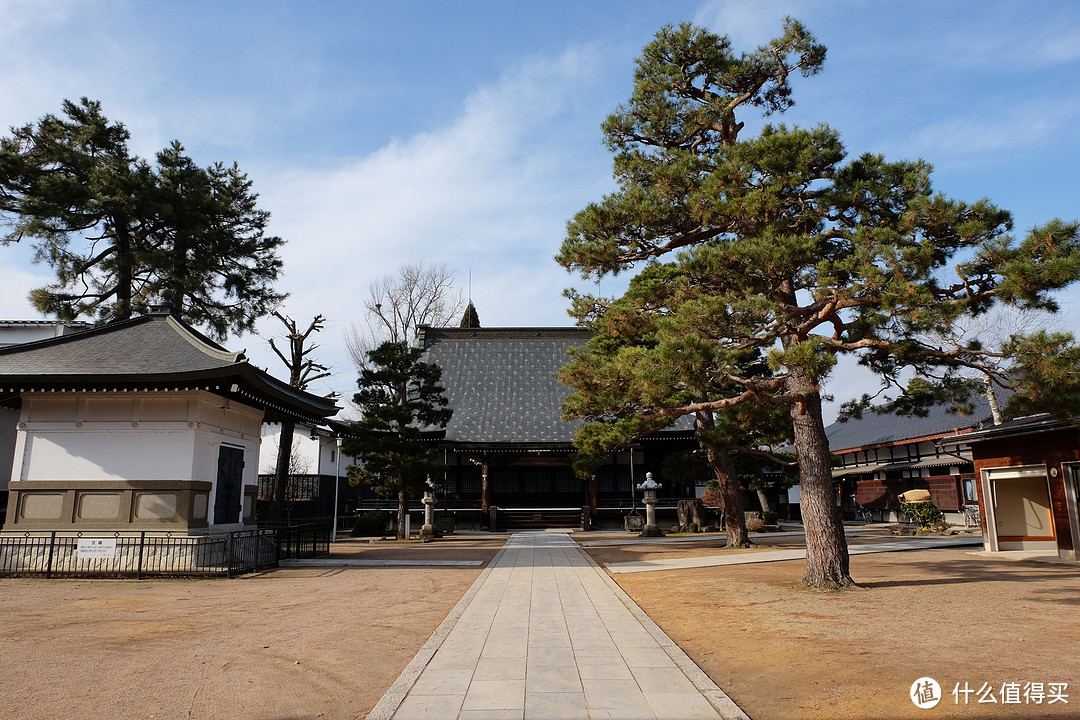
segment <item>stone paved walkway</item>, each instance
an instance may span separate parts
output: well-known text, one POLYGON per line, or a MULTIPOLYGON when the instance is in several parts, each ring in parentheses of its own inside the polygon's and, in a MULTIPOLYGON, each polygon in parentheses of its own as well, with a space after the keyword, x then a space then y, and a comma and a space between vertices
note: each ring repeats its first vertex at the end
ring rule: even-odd
POLYGON ((544 719, 692 720, 698 718, 746 718, 745 714, 706 676, 564 532, 515 533, 428 643, 424 646, 367 718, 373 720, 513 718, 517 720, 544 719))
MULTIPOLYGON (((607 563, 606 567, 612 574, 670 570, 674 569, 757 563, 802 559, 806 558, 806 548, 766 551, 734 552, 718 555, 684 558, 670 558, 614 563, 607 563)), ((922 537, 904 538, 876 543, 848 544, 849 555, 970 546, 983 545, 982 536, 962 536, 958 537, 922 537)))

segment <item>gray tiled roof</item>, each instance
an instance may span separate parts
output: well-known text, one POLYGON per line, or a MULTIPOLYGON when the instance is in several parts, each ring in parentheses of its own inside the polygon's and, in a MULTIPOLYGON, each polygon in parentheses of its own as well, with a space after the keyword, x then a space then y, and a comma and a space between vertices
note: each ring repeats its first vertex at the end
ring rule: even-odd
POLYGON ((571 328, 517 328, 485 329, 431 328, 425 332, 426 361, 438 364, 443 369, 442 382, 454 413, 446 431, 447 441, 474 443, 571 443, 580 422, 561 421, 561 405, 571 390, 556 379, 555 374, 568 360, 567 352, 571 347, 584 345, 591 334, 586 330, 571 328))
POLYGON ((69 335, 0 348, 0 402, 17 407, 20 391, 27 389, 137 389, 201 387, 218 383, 229 389, 220 392, 235 395, 266 410, 270 419, 279 415, 321 418, 336 412, 337 408, 332 401, 296 389, 250 364, 242 353, 230 352, 168 313, 155 313, 69 335))
POLYGON ((987 400, 981 395, 973 399, 974 413, 970 415, 962 415, 948 411, 948 406, 942 405, 930 408, 926 417, 906 417, 890 413, 878 414, 871 412, 864 413, 862 419, 833 423, 825 429, 833 454, 850 449, 903 441, 917 438, 950 433, 957 429, 965 429, 992 424, 992 416, 987 400))
POLYGON ((0 349, 0 375, 48 375, 71 376, 144 375, 198 371, 224 368, 243 360, 243 354, 229 352, 170 316, 155 318, 143 316, 134 320, 105 326, 94 331, 0 349))

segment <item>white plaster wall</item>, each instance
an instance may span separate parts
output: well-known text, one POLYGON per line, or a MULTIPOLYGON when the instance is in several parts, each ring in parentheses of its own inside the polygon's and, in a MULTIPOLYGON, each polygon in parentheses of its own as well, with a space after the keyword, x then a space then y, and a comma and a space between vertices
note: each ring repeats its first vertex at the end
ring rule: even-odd
POLYGON ((88 323, 79 323, 78 328, 65 325, 59 322, 43 323, 34 323, 28 324, 15 322, 10 324, 6 321, 0 321, 0 347, 47 339, 67 334, 75 330, 90 327, 88 323))
POLYGON ((195 436, 193 430, 153 431, 114 428, 95 431, 30 431, 28 435, 20 479, 49 481, 73 479, 86 480, 154 480, 199 479, 191 477, 192 457, 195 436))
MULTIPOLYGON (((311 425, 297 424, 295 429, 292 454, 294 458, 293 466, 302 470, 299 474, 332 474, 332 465, 329 461, 329 451, 337 448, 334 439, 320 436, 313 440, 311 436, 311 425)), ((259 455, 259 472, 265 474, 275 473, 281 432, 281 423, 269 423, 262 426, 262 443, 259 455)))
MULTIPOLYGON (((218 453, 222 443, 245 450, 244 485, 257 484, 262 411, 201 391, 158 393, 25 393, 13 452, 19 467, 18 479, 63 482, 67 480, 188 480, 216 482, 218 453)), ((210 500, 212 518, 214 487, 210 500)), ((245 516, 253 509, 244 506, 245 516)))

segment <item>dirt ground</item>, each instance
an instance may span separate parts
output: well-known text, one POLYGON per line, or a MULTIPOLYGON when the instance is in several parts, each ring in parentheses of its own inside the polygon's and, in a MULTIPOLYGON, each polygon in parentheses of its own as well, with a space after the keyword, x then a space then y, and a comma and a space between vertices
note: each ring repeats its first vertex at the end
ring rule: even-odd
MULTIPOLYGON (((1025 718, 1080 717, 1080 567, 973 557, 959 548, 851 556, 851 573, 863 589, 827 592, 800 588, 798 582, 805 569, 805 560, 615 575, 611 576, 698 665, 753 718, 1025 718), (1067 683, 1068 704, 1024 702, 1024 683, 1067 683), (939 682, 943 697, 936 707, 922 711, 908 698, 912 683, 927 675, 939 682), (1020 683, 1018 703, 1002 703, 1004 683, 1020 683), (996 704, 978 702, 984 684, 992 686, 996 704), (964 686, 972 690, 964 705, 964 686)), ((585 548, 600 564, 665 557, 693 557, 728 552, 714 542, 585 548)), ((781 546, 793 544, 787 539, 770 541, 781 546)))
MULTIPOLYGON (((1080 568, 977 558, 960 549, 852 556, 852 575, 865 589, 840 592, 801 590, 802 561, 614 575, 614 579, 753 718, 997 718, 1076 717, 1080 711, 1080 568), (1068 683, 1069 704, 1001 703, 1002 684, 1068 683), (927 675, 938 680, 944 697, 936 708, 919 711, 907 697, 912 682, 927 675), (978 689, 992 684, 997 704, 978 704, 978 689), (952 692, 968 683, 969 705, 956 704, 952 692)), ((72 580, 0 579, 0 710, 5 718, 209 718, 289 720, 295 718, 363 718, 480 573, 481 567, 367 568, 283 569, 230 580, 72 580)), ((471 535, 424 545, 351 541, 335 545, 334 554, 375 559, 492 559, 504 539, 471 535)), ((600 563, 725 552, 714 538, 705 542, 594 547, 586 550, 600 563)), ((768 541, 785 546, 797 542, 789 539, 768 541)), ((592 532, 578 539, 602 540, 592 532)))
MULTIPOLYGON (((363 718, 482 571, 481 566, 323 569, 282 569, 229 580, 59 580, 0 578, 0 717, 19 719, 228 718, 232 720, 290 720, 296 718, 363 718)), ((489 562, 503 542, 502 538, 462 539, 424 545, 352 541, 335 545, 335 555, 381 559, 476 559, 489 562)))

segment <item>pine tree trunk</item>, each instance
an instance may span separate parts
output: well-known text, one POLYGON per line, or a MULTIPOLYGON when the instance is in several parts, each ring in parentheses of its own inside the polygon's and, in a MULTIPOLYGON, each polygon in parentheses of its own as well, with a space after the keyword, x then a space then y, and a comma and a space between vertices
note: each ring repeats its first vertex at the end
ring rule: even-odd
POLYGON ((790 391, 802 394, 807 398, 804 402, 792 405, 791 414, 793 424, 796 454, 799 463, 801 487, 801 501, 807 548, 807 568, 802 583, 807 586, 839 589, 855 585, 849 574, 849 557, 840 510, 836 503, 836 494, 832 477, 830 451, 822 419, 820 393, 814 381, 797 368, 792 370, 788 386, 790 391))
POLYGON ((752 544, 749 539, 747 530, 741 489, 736 469, 730 455, 721 448, 715 447, 704 439, 703 435, 716 426, 710 413, 697 413, 695 419, 695 428, 700 442, 721 489, 727 535, 726 547, 748 547, 752 544))
POLYGON ((398 494, 398 513, 397 532, 396 536, 398 540, 403 540, 407 539, 405 535, 405 521, 407 514, 407 499, 405 490, 400 490, 398 494))
POLYGON ((132 300, 134 282, 133 278, 135 261, 132 240, 123 219, 116 219, 117 225, 117 231, 115 236, 116 260, 115 311, 112 320, 123 320, 130 319, 133 313, 132 300))
POLYGON ((270 519, 274 521, 281 521, 284 517, 287 498, 287 486, 289 478, 291 463, 291 455, 294 437, 295 423, 291 421, 283 421, 280 435, 277 462, 275 470, 274 489, 273 501, 270 515, 270 519))

